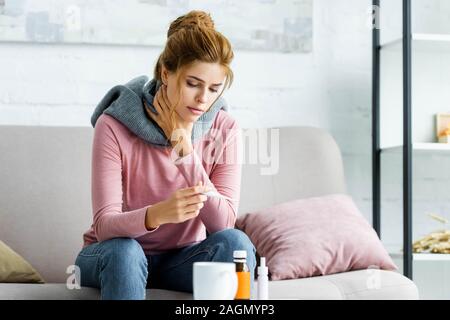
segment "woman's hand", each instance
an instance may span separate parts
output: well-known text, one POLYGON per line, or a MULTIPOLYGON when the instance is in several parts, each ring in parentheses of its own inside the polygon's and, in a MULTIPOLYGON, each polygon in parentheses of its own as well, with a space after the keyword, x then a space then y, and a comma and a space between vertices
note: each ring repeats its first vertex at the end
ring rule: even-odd
POLYGON ((201 182, 196 186, 177 190, 166 200, 158 203, 148 208, 145 221, 146 227, 148 229, 152 229, 167 223, 180 223, 198 216, 200 209, 204 206, 204 202, 207 200, 207 196, 200 193, 206 192, 210 190, 207 186, 203 186, 201 182))
POLYGON ((162 129, 165 135, 170 141, 172 147, 177 148, 177 154, 180 156, 184 156, 192 152, 192 145, 191 138, 193 123, 184 121, 175 110, 174 113, 174 118, 171 117, 171 111, 172 107, 167 95, 167 86, 163 84, 158 90, 153 100, 153 104, 158 114, 152 112, 146 104, 145 107, 147 113, 162 129))

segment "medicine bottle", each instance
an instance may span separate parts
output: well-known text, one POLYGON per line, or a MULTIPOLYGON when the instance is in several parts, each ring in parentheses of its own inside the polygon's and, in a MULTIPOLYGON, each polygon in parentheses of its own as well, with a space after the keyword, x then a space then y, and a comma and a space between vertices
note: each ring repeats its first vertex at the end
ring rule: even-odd
POLYGON ((268 268, 266 265, 265 257, 261 257, 260 260, 260 265, 257 269, 257 276, 258 274, 257 283, 257 299, 260 300, 268 300, 268 268))
POLYGON ((247 251, 243 250, 235 250, 233 253, 234 262, 236 266, 236 271, 238 282, 238 286, 237 291, 235 296, 235 300, 250 300, 251 295, 250 291, 251 283, 251 274, 246 260, 247 258, 247 251))

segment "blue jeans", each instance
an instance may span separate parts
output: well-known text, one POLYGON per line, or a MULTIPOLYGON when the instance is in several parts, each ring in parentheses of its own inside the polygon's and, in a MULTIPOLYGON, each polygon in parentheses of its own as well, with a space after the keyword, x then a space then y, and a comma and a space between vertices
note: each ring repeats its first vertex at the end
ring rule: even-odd
POLYGON ((92 244, 82 249, 78 255, 75 263, 80 269, 80 278, 81 286, 93 287, 101 289, 101 299, 126 299, 139 300, 145 298, 147 288, 154 288, 188 292, 192 292, 192 279, 193 263, 199 261, 233 262, 233 250, 247 250, 247 263, 251 271, 251 288, 254 289, 254 272, 256 265, 255 248, 246 234, 236 229, 226 229, 210 235, 200 243, 156 255, 145 255, 141 246, 136 240, 129 238, 116 238, 92 244))

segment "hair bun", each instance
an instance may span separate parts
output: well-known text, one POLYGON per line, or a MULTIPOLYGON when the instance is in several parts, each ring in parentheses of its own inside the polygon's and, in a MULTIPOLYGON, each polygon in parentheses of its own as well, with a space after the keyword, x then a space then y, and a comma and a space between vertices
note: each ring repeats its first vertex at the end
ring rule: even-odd
POLYGON ((179 17, 171 23, 168 33, 168 38, 174 33, 181 29, 188 29, 198 27, 208 29, 215 29, 215 26, 210 14, 203 11, 194 10, 184 15, 179 17))

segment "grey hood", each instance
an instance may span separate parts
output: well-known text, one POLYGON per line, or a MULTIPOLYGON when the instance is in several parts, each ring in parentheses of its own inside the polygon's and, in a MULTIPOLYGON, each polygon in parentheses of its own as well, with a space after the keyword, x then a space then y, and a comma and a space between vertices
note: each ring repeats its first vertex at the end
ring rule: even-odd
MULTIPOLYGON (((157 112, 153 106, 153 100, 155 95, 161 84, 160 82, 154 79, 150 80, 147 76, 143 75, 135 78, 123 85, 117 85, 110 89, 96 107, 91 118, 91 123, 94 128, 99 116, 104 113, 113 117, 124 125, 136 135, 152 145, 169 146, 168 142, 163 131, 154 120, 147 115, 143 102, 144 98, 152 111, 157 112)), ((209 130, 218 112, 222 109, 228 112, 228 107, 223 97, 220 97, 207 112, 206 112, 194 123, 192 133, 192 141, 193 143, 205 135, 209 130)))

